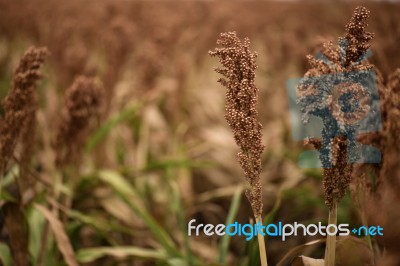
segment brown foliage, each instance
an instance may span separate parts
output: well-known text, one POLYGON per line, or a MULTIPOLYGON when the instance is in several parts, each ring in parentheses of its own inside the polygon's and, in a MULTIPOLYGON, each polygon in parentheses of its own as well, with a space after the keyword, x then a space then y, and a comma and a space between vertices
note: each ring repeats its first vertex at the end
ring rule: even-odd
MULTIPOLYGON (((377 188, 373 189, 370 181, 368 183, 370 189, 366 191, 367 195, 367 200, 365 206, 369 224, 378 224, 384 228, 384 236, 378 239, 381 244, 387 249, 383 257, 379 258, 378 265, 392 266, 399 265, 400 261, 398 240, 400 236, 400 212, 396 206, 396 202, 400 201, 398 192, 400 188, 400 140, 397 135, 400 129, 400 69, 396 69, 389 77, 385 87, 380 90, 382 118, 383 120, 383 130, 378 134, 363 136, 362 141, 377 146, 381 152, 382 156, 381 164, 374 168, 372 174, 377 175, 377 188)), ((362 176, 370 172, 369 168, 362 168, 362 170, 354 173, 357 182, 362 182, 362 176)))

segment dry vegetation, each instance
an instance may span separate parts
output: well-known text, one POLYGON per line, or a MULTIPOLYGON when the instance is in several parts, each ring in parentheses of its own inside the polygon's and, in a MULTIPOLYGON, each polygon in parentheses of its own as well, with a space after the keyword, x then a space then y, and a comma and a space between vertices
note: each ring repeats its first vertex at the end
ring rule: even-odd
MULTIPOLYGON (((6 265, 260 265, 257 240, 246 242, 243 237, 188 237, 186 227, 189 220, 195 218, 198 223, 224 223, 232 219, 246 224, 254 213, 264 213, 264 222, 307 223, 327 222, 328 213, 323 194, 323 170, 298 168, 297 157, 305 147, 291 138, 285 82, 289 77, 302 77, 309 68, 305 55, 321 50, 324 42, 341 36, 356 4, 284 2, 130 1, 48 1, 0 0, 0 97, 2 101, 0 124, 0 261, 6 265), (240 39, 249 36, 252 50, 258 52, 255 85, 259 90, 257 112, 262 127, 256 137, 263 136, 261 145, 267 147, 259 160, 263 200, 252 207, 243 197, 243 172, 236 160, 238 149, 224 117, 225 95, 212 68, 218 63, 206 53, 214 48, 220 32, 236 31, 240 39)), ((397 50, 400 39, 400 4, 364 3, 371 13, 367 30, 376 33, 371 45, 373 56, 370 61, 377 69, 383 127, 381 132, 360 136, 360 141, 377 146, 383 154, 382 164, 354 166, 349 190, 337 206, 338 221, 352 226, 378 224, 384 227, 385 236, 369 239, 338 239, 336 254, 339 265, 369 265, 400 266, 400 212, 397 207, 400 201, 400 145, 398 137, 400 130, 400 57, 397 50), (360 257, 358 262, 348 260, 360 257)), ((316 258, 323 258, 324 245, 321 241, 296 251, 295 247, 319 238, 298 236, 283 242, 278 238, 267 238, 268 262, 272 266, 288 256, 283 265, 289 265, 291 259, 301 254, 316 258)), ((235 137, 240 146, 240 136, 235 137)))

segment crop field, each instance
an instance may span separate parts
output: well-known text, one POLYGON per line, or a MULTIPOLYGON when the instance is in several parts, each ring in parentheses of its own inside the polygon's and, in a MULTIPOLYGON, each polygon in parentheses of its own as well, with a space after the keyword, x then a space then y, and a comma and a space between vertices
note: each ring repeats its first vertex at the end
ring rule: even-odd
POLYGON ((394 2, 274 1, 180 1, 77 0, 63 1, 40 0, 0 0, 0 266, 151 265, 190 266, 259 265, 400 266, 400 52, 400 5, 394 2), (285 238, 274 235, 217 234, 218 225, 226 225, 249 224, 249 230, 258 224, 348 225, 349 235, 298 232, 285 238), (319 116, 324 125, 316 134, 296 136, 296 130, 310 115, 319 116), (312 159, 306 151, 318 152, 321 165, 311 167, 312 159), (298 100, 290 102, 290 80, 299 81, 292 91, 298 100), (331 91, 329 81, 333 83, 346 97, 337 96, 331 91), (297 125, 293 120, 294 110, 300 112, 297 125), (335 100, 349 106, 348 110, 335 104, 335 100), (371 148, 359 151, 360 144, 371 148), (360 132, 354 126, 365 125, 360 132))

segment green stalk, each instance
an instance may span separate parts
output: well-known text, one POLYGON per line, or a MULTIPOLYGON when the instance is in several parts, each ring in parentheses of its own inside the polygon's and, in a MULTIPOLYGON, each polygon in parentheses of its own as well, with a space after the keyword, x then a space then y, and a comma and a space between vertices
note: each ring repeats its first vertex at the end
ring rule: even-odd
MULTIPOLYGON (((238 212, 240 205, 243 188, 242 186, 238 186, 235 191, 232 199, 227 218, 225 222, 226 225, 233 223, 238 213, 238 212)), ((222 238, 220 244, 219 251, 219 263, 223 265, 226 263, 226 258, 228 253, 229 245, 231 238, 228 234, 225 234, 222 238)))

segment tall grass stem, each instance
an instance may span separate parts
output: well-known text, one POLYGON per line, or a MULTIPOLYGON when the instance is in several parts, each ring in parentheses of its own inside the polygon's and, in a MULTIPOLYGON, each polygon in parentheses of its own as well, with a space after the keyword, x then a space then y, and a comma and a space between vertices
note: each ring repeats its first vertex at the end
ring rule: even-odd
MULTIPOLYGON (((333 266, 335 265, 335 261, 336 241, 336 235, 333 235, 327 234, 327 240, 325 254, 325 266, 333 266)), ((337 223, 337 202, 334 202, 331 207, 329 211, 328 225, 332 224, 336 225, 337 223)))
MULTIPOLYGON (((261 234, 259 233, 257 234, 258 238, 259 250, 260 256, 261 266, 268 266, 267 259, 265 243, 264 236, 261 234)), ((256 224, 261 223, 262 223, 261 215, 258 215, 256 218, 256 224)))

